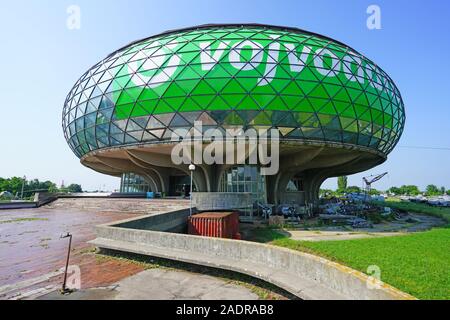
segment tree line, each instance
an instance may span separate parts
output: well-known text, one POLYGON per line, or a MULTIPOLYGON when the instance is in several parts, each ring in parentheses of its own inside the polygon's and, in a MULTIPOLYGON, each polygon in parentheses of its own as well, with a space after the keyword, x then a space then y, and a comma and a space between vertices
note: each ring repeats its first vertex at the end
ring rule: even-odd
POLYGON ((27 180, 23 178, 19 177, 4 178, 0 177, 0 192, 6 191, 10 193, 14 196, 21 196, 22 192, 22 185, 23 187, 23 196, 28 197, 32 196, 35 192, 60 192, 67 193, 82 192, 82 187, 78 184, 71 184, 66 187, 59 187, 54 183, 50 181, 40 181, 37 179, 27 180))
MULTIPOLYGON (((423 194, 426 196, 435 196, 450 195, 450 189, 448 190, 444 187, 440 187, 440 188, 433 184, 428 185, 424 191, 421 191, 418 186, 414 185, 403 185, 399 187, 394 186, 385 191, 385 193, 396 195, 402 195, 415 196, 423 194)), ((321 194, 340 195, 347 193, 356 193, 365 192, 360 187, 356 186, 347 186, 348 179, 347 176, 338 177, 336 190, 325 189, 321 189, 321 194)), ((369 191, 371 195, 378 195, 384 192, 373 188, 369 191)))

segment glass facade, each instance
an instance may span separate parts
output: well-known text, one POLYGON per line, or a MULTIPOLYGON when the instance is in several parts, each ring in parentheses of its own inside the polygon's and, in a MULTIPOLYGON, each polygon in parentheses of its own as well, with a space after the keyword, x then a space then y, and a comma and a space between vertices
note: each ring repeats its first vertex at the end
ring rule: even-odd
POLYGON ((258 129, 278 128, 282 139, 344 144, 369 148, 387 155, 398 141, 403 130, 405 118, 403 102, 398 89, 388 75, 374 63, 350 47, 326 37, 296 29, 257 25, 213 25, 168 32, 133 43, 111 54, 87 71, 77 82, 66 98, 62 118, 65 137, 74 153, 79 157, 95 150, 125 145, 148 144, 169 140, 176 128, 190 129, 195 121, 202 121, 205 130, 212 127, 222 129, 239 126, 258 129))
POLYGON ((293 192, 302 191, 304 190, 303 185, 303 181, 300 179, 298 179, 294 178, 289 181, 286 188, 286 191, 295 191, 293 192))
POLYGON ((146 180, 141 176, 137 174, 133 173, 123 173, 121 179, 120 192, 125 193, 147 192, 148 192, 152 191, 150 186, 146 180))
POLYGON ((243 165, 230 168, 224 171, 220 179, 219 186, 219 192, 251 192, 254 202, 267 203, 266 194, 266 187, 265 176, 260 175, 260 171, 258 166, 247 165, 243 165))

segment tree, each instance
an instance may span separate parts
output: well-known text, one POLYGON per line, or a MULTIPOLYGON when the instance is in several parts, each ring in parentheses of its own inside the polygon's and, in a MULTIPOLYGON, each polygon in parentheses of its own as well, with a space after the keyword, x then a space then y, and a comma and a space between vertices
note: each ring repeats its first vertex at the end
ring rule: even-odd
POLYGON ((3 191, 8 191, 15 195, 20 193, 22 189, 22 185, 24 181, 23 178, 15 177, 11 177, 13 178, 3 179, 3 177, 0 181, 0 192, 3 191))
POLYGON ((59 190, 55 183, 49 182, 51 181, 46 181, 45 183, 49 185, 48 190, 48 192, 53 193, 57 193, 59 190))
POLYGON ((70 184, 67 188, 68 192, 73 193, 75 193, 82 192, 82 188, 81 185, 77 184, 70 184))
POLYGON ((446 191, 445 192, 445 188, 443 185, 440 189, 441 194, 444 195, 445 195, 446 191))
POLYGON ((446 191, 446 194, 450 196, 450 189, 446 191))
POLYGON ((421 193, 417 186, 413 185, 402 185, 400 188, 401 195, 402 194, 414 196, 415 196, 421 193))
POLYGON ((338 187, 338 191, 344 192, 347 188, 347 184, 348 180, 347 176, 340 176, 337 181, 338 187))
POLYGON ((406 195, 415 196, 420 194, 420 191, 418 187, 414 185, 403 185, 400 187, 390 187, 392 188, 388 189, 388 192, 397 195, 406 195))
POLYGON ((415 196, 420 194, 421 193, 418 187, 414 185, 408 185, 406 186, 408 194, 411 195, 415 196))
POLYGON ((400 195, 401 193, 401 192, 400 188, 396 187, 392 187, 388 189, 388 193, 396 195, 400 195))
POLYGON ((320 189, 319 194, 322 197, 333 196, 334 194, 334 192, 332 190, 328 189, 320 189))
POLYGON ((361 191, 361 189, 357 186, 348 186, 350 187, 346 188, 346 192, 349 193, 360 193, 361 191))
MULTIPOLYGON (((0 192, 4 191, 8 191, 14 195, 21 195, 22 187, 23 184, 24 197, 28 197, 32 195, 37 192, 59 192, 60 190, 58 189, 56 184, 50 181, 46 181, 42 182, 37 179, 35 179, 24 181, 24 179, 20 177, 13 177, 9 178, 0 178, 0 192)), ((71 184, 68 189, 71 192, 82 192, 81 186, 77 184, 71 184)))
POLYGON ((428 196, 439 195, 440 193, 440 191, 436 185, 431 184, 426 187, 426 195, 428 196))

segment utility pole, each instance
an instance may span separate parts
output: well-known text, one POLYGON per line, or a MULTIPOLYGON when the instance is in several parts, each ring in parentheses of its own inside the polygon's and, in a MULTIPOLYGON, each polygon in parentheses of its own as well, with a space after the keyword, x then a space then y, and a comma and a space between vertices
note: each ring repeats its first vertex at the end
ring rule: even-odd
POLYGON ((68 268, 70 255, 71 246, 72 236, 70 233, 65 234, 67 235, 62 235, 61 238, 65 238, 69 237, 69 244, 66 262, 64 275, 63 286, 62 284, 61 294, 68 294, 72 292, 72 290, 71 290, 66 287, 67 275, 68 268))
POLYGON ((24 174, 23 178, 21 192, 21 200, 23 200, 24 186, 26 180, 26 176, 24 174))
POLYGON ((194 166, 196 165, 193 164, 189 165, 190 177, 190 216, 192 216, 192 200, 193 182, 193 172, 194 172, 196 167, 194 166))

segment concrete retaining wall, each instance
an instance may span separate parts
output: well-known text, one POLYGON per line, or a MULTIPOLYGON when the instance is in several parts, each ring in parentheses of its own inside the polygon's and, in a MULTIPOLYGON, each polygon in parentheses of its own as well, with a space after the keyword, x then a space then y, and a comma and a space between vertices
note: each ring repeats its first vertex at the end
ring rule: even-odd
POLYGON ((219 210, 226 210, 247 209, 252 206, 251 193, 239 192, 194 192, 192 194, 193 207, 195 207, 200 211, 219 210))
POLYGON ((103 197, 105 198, 100 198, 78 197, 80 198, 71 197, 69 198, 60 198, 47 206, 48 208, 65 210, 70 209, 85 210, 103 212, 126 212, 138 214, 145 214, 166 213, 178 210, 189 208, 189 200, 177 199, 132 199, 124 198, 126 199, 103 197))
POLYGON ((36 202, 28 202, 22 201, 20 202, 8 202, 0 203, 0 210, 3 209, 23 209, 34 208, 38 207, 38 203, 36 202))
POLYGON ((187 221, 190 213, 190 209, 184 209, 166 213, 159 213, 146 217, 137 219, 133 218, 126 220, 124 220, 119 223, 114 225, 116 227, 131 229, 149 230, 156 231, 178 232, 182 232, 186 231, 187 227, 187 221))
POLYGON ((96 226, 97 238, 91 242, 98 247, 142 254, 231 270, 250 275, 272 283, 304 299, 411 299, 414 298, 388 285, 381 283, 379 288, 373 289, 368 287, 368 276, 362 273, 341 265, 313 255, 275 246, 246 241, 196 236, 156 231, 125 228, 125 226, 138 226, 139 222, 128 221, 119 223, 96 226))
POLYGON ((40 207, 40 206, 48 204, 58 199, 58 197, 62 194, 57 193, 41 192, 37 193, 35 193, 34 197, 34 201, 37 202, 37 206, 40 207))

